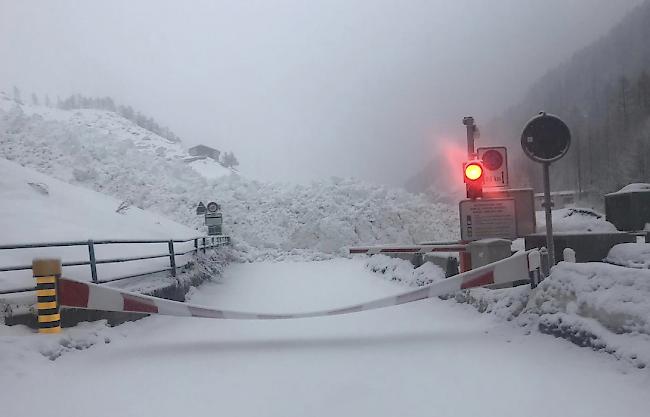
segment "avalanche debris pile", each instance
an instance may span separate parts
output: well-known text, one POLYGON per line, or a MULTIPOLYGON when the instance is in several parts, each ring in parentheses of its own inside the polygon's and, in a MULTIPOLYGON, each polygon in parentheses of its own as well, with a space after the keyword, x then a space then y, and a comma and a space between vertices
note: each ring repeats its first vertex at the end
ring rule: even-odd
POLYGON ((441 240, 457 238, 457 213, 453 207, 443 204, 434 204, 428 198, 347 179, 332 179, 307 185, 265 184, 235 174, 213 179, 206 178, 183 161, 184 152, 180 146, 143 129, 114 113, 96 110, 68 111, 25 105, 19 106, 0 97, 0 156, 67 182, 80 185, 131 203, 136 207, 157 213, 198 230, 203 230, 202 220, 193 212, 198 201, 215 200, 222 204, 224 215, 224 231, 231 235, 244 260, 293 256, 320 258, 339 253, 345 245, 384 243, 413 243, 424 240, 441 240))

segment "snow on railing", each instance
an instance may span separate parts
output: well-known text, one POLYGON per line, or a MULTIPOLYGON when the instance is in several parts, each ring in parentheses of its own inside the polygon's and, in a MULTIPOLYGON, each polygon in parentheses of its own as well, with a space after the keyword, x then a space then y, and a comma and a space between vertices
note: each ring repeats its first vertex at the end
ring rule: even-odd
MULTIPOLYGON (((155 240, 101 240, 71 241, 17 244, 13 245, 0 245, 0 251, 7 250, 52 248, 87 247, 88 255, 88 260, 63 262, 62 267, 90 266, 90 275, 93 283, 104 283, 138 277, 161 272, 170 271, 172 276, 176 276, 177 269, 187 265, 190 261, 177 265, 177 257, 199 252, 230 244, 230 236, 200 236, 187 239, 155 240), (162 268, 140 270, 136 273, 132 273, 103 279, 98 278, 97 265, 115 264, 161 258, 169 258, 169 265, 162 268), (97 259, 95 251, 97 246, 107 245, 153 245, 155 244, 167 244, 167 251, 163 253, 149 253, 138 256, 122 256, 97 259), (177 250, 176 244, 188 244, 193 242, 193 247, 177 250)), ((35 286, 6 289, 3 285, 0 289, 0 295, 25 292, 36 291, 35 286)), ((0 272, 31 271, 32 265, 18 265, 0 266, 0 272)))

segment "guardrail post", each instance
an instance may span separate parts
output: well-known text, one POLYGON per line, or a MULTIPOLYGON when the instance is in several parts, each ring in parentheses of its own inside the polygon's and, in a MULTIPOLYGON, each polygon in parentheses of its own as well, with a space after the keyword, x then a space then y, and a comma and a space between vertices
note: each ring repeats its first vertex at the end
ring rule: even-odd
POLYGON ((202 238, 203 242, 203 252, 205 255, 206 249, 206 238, 204 237, 202 238))
POLYGON ((542 280, 550 275, 550 258, 548 249, 546 247, 542 247, 539 252, 540 252, 541 262, 541 268, 542 280))
POLYGON ((194 242, 195 253, 198 252, 198 238, 196 238, 195 237, 194 242))
POLYGON ((61 277, 61 263, 60 259, 35 259, 32 263, 32 267, 33 275, 36 281, 37 309, 38 329, 39 333, 59 333, 61 329, 60 307, 57 296, 58 279, 61 277))
POLYGON ((170 262, 171 270, 173 278, 174 277, 176 277, 176 264, 175 259, 174 244, 173 240, 169 240, 168 243, 170 262))
POLYGON ((94 248, 94 241, 92 240, 88 240, 88 247, 90 264, 92 281, 93 283, 97 283, 98 281, 97 271, 96 264, 96 258, 94 248))

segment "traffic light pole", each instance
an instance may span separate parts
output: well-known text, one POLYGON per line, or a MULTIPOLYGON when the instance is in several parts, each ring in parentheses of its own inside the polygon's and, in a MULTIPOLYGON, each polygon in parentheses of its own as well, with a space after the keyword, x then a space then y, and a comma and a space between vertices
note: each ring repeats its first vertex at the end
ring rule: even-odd
POLYGON ((475 150, 474 139, 475 135, 474 131, 475 129, 475 125, 473 117, 469 116, 464 118, 463 119, 463 123, 466 127, 467 133, 468 159, 474 158, 475 154, 475 150))
POLYGON ((543 165, 544 204, 546 223, 546 243, 548 251, 549 261, 550 266, 555 266, 555 257, 554 259, 555 252, 553 236, 552 217, 552 208, 553 204, 551 199, 550 186, 550 162, 544 162, 543 165))

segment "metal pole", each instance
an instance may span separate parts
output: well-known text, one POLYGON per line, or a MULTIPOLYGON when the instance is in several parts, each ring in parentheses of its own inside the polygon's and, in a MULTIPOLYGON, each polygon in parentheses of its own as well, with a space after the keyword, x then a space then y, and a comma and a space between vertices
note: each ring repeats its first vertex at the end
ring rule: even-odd
POLYGON ((544 198, 544 203, 546 222, 546 243, 549 254, 549 266, 551 267, 555 265, 555 252, 553 236, 552 219, 552 210, 553 204, 550 193, 550 163, 543 163, 544 198))
POLYGON ((170 262, 170 263, 172 275, 174 278, 176 275, 176 264, 175 259, 174 244, 172 239, 168 243, 170 262))
POLYGON ((475 153, 474 136, 474 132, 475 126, 473 117, 468 116, 463 119, 463 124, 466 125, 467 137, 468 155, 468 159, 473 158, 475 153))
POLYGON ((92 281, 93 283, 97 283, 98 281, 97 271, 96 264, 96 258, 94 248, 94 241, 92 240, 88 240, 88 247, 90 264, 92 281))

